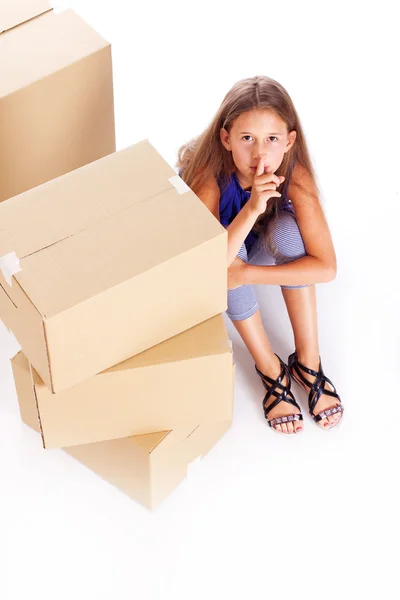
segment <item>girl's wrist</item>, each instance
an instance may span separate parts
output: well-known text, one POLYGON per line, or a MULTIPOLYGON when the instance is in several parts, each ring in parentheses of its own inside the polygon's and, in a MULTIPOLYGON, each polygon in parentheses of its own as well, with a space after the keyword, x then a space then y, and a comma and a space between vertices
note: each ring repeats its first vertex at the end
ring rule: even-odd
POLYGON ((245 205, 242 210, 247 210, 245 211, 249 214, 248 215, 255 219, 258 217, 258 212, 251 202, 251 198, 245 205))

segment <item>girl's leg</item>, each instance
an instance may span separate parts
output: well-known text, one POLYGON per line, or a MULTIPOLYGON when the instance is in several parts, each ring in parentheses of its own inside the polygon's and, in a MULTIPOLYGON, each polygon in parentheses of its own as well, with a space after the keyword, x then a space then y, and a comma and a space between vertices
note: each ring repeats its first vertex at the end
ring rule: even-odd
MULTIPOLYGON (((264 374, 272 379, 276 379, 279 375, 281 370, 280 364, 270 345, 264 326, 261 319, 260 311, 258 309, 252 316, 242 320, 234 320, 232 321, 236 329, 239 333, 253 358, 258 369, 264 374)), ((269 420, 279 417, 291 415, 298 411, 292 406, 285 402, 281 402, 269 412, 268 416, 269 420)), ((293 431, 301 431, 303 427, 300 421, 279 424, 274 427, 279 431, 286 433, 293 433, 293 431)), ((276 399, 272 395, 267 403, 267 407, 276 399)), ((289 383, 285 376, 281 382, 285 386, 289 383)))
MULTIPOLYGON (((262 322, 257 299, 253 286, 246 285, 228 291, 228 308, 227 313, 243 340, 259 370, 273 379, 278 377, 281 369, 279 361, 272 349, 262 322)), ((294 414, 293 406, 285 402, 281 403, 269 412, 268 419, 294 414)), ((302 429, 301 420, 275 426, 277 430, 286 433, 293 433, 294 428, 298 431, 302 429)), ((247 253, 244 244, 239 252, 238 257, 247 262, 247 253)), ((267 407, 275 398, 271 397, 267 407)), ((288 383, 284 377, 283 386, 288 383)))
MULTIPOLYGON (((306 286, 281 286, 283 295, 293 330, 295 346, 299 362, 318 373, 320 358, 318 338, 316 294, 315 284, 306 286)), ((294 214, 283 211, 276 220, 272 223, 271 228, 267 233, 267 238, 276 257, 276 264, 284 264, 306 255, 303 242, 294 214)), ((338 403, 333 402, 331 397, 323 393, 313 412, 318 413, 338 403)), ((321 421, 321 425, 328 427, 341 418, 338 413, 321 421)), ((312 383, 315 379, 312 375, 302 374, 312 383)), ((329 385, 327 389, 332 389, 329 385)))

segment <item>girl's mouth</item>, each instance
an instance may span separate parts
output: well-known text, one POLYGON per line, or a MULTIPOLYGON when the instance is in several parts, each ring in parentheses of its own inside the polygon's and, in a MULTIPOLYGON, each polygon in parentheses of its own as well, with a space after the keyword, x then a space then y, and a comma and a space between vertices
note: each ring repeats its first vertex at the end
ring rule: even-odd
MULTIPOLYGON (((251 170, 255 173, 257 171, 257 167, 250 167, 251 170)), ((264 168, 264 173, 267 173, 269 169, 269 167, 267 166, 265 167, 264 168)))

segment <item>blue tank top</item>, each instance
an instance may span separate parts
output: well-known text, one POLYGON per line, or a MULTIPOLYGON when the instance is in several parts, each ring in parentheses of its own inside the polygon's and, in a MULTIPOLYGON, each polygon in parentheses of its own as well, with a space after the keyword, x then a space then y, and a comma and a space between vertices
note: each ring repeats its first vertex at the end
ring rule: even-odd
MULTIPOLYGON (((246 191, 241 185, 237 177, 236 173, 233 173, 228 180, 222 177, 216 178, 221 192, 219 207, 220 219, 221 224, 226 227, 232 222, 240 211, 250 198, 251 191, 246 191)), ((251 230, 244 241, 248 253, 259 235, 251 230)), ((291 204, 286 195, 281 196, 280 210, 293 211, 291 204)))
MULTIPOLYGON (((227 180, 226 177, 217 177, 217 182, 221 192, 219 206, 220 222, 225 228, 232 222, 251 196, 251 191, 246 191, 241 185, 235 172, 227 180)), ((247 252, 250 252, 250 250, 257 239, 259 234, 251 230, 245 240, 247 252)), ((286 193, 284 190, 284 195, 281 197, 280 210, 294 212, 291 202, 287 197, 286 193)), ((181 168, 178 175, 182 177, 183 170, 181 168)), ((285 190, 288 189, 285 185, 285 190)))

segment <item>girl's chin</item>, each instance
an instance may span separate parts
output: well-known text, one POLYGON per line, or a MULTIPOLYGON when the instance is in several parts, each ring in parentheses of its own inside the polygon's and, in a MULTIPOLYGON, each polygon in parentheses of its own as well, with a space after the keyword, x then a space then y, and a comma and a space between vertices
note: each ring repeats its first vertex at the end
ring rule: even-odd
POLYGON ((254 173, 253 175, 249 174, 244 175, 241 171, 237 170, 236 173, 238 179, 241 186, 245 189, 252 186, 254 179, 254 173))

